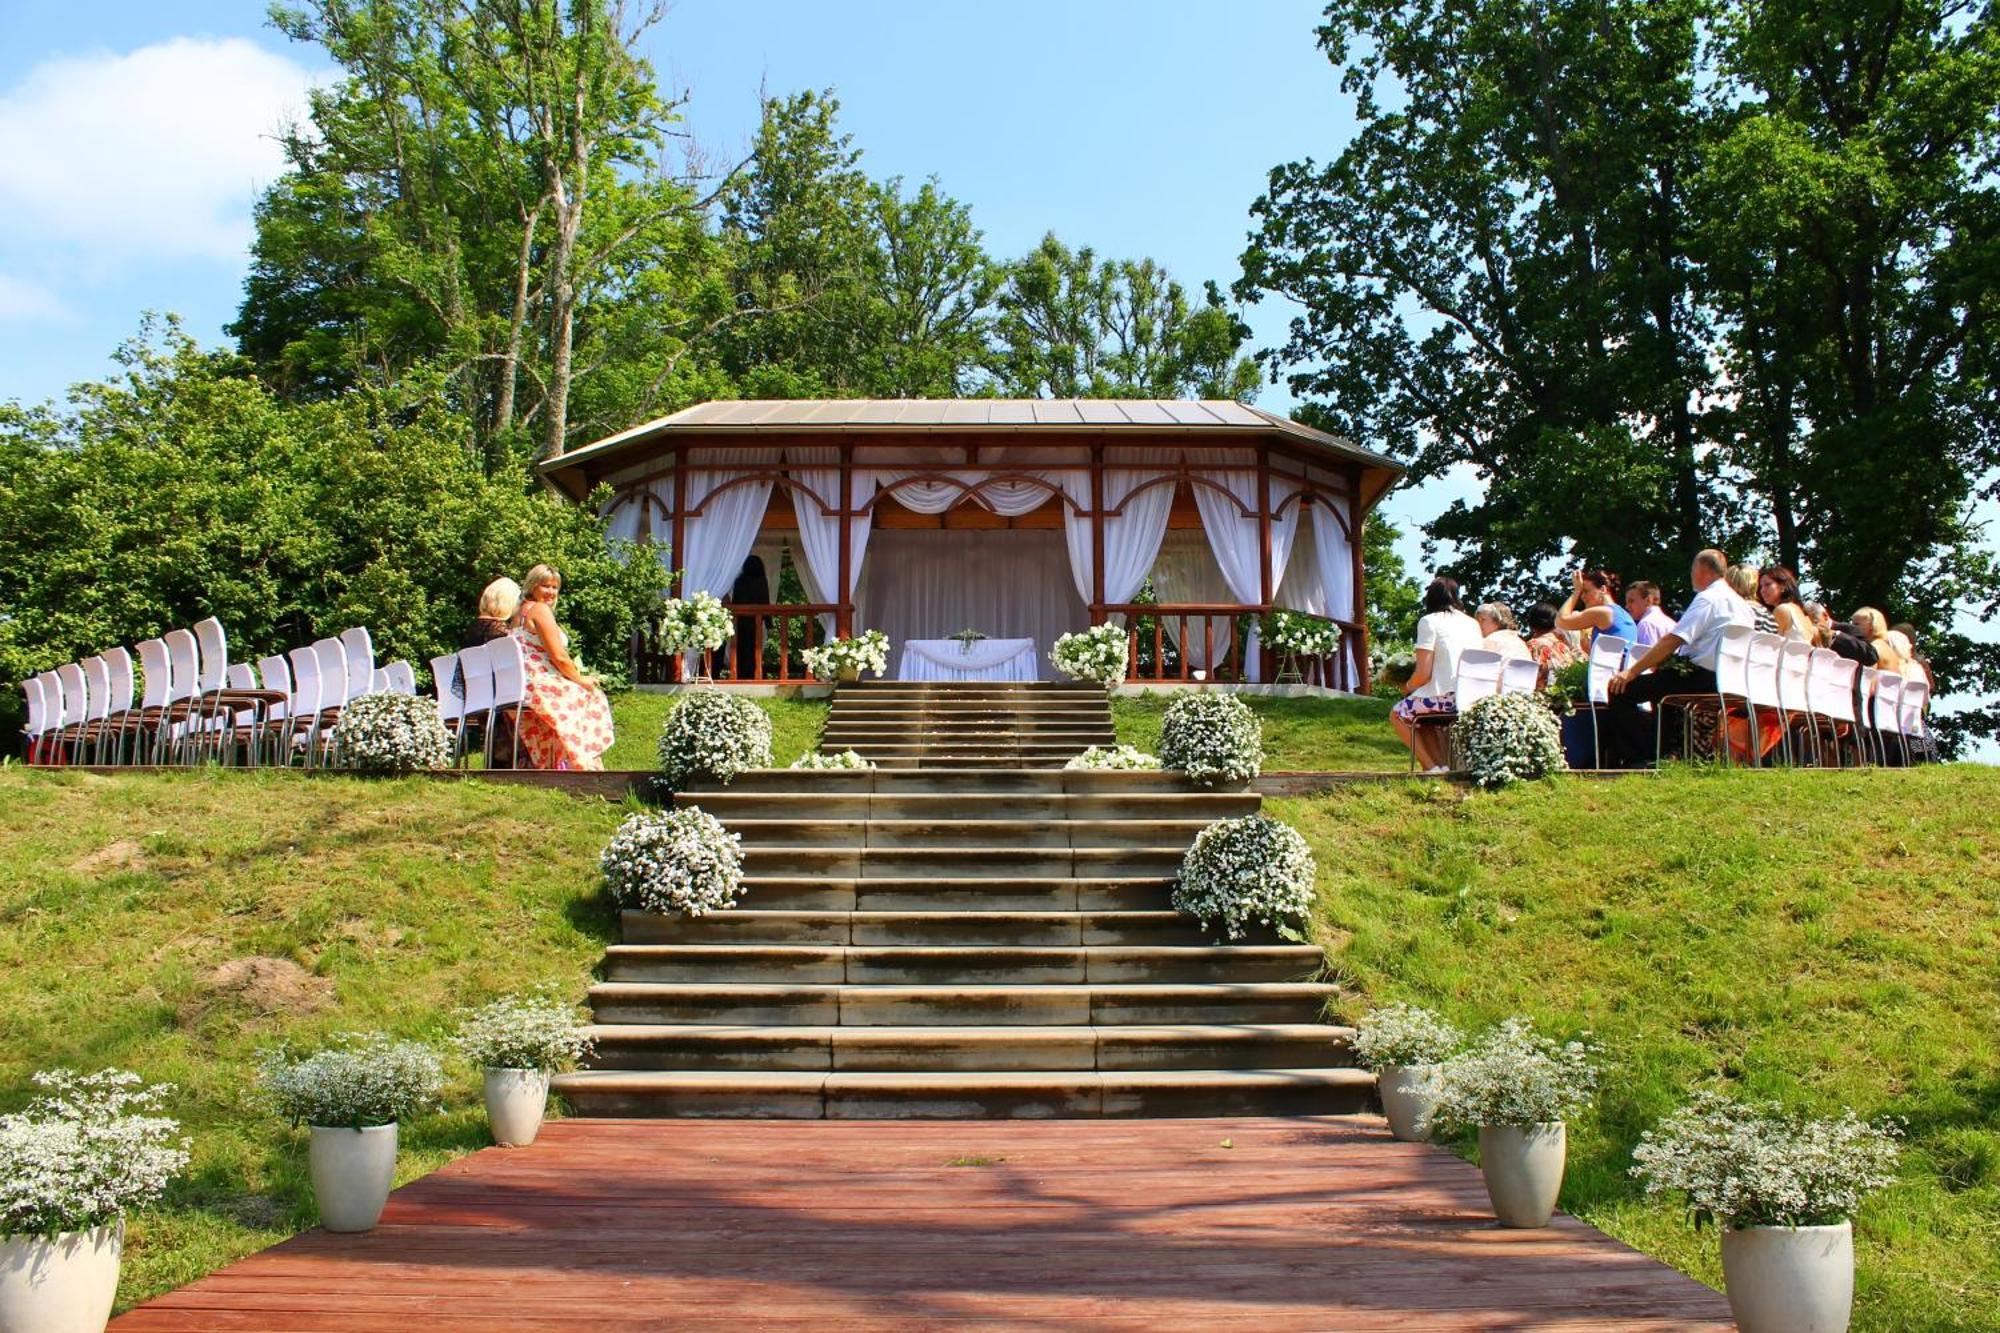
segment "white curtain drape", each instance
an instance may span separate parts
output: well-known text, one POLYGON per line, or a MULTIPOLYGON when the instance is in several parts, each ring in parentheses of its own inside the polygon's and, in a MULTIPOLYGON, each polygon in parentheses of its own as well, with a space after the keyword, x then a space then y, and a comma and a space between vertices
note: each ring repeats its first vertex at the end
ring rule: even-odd
POLYGON ((773 484, 768 478, 730 486, 741 474, 772 468, 779 460, 777 449, 737 448, 702 452, 696 460, 700 465, 738 467, 741 471, 689 472, 683 493, 688 513, 683 526, 685 551, 674 553, 674 563, 685 572, 682 595, 705 591, 719 597, 728 596, 760 531, 773 484))
POLYGON ((1318 570, 1323 609, 1318 613, 1331 618, 1359 622, 1364 619, 1357 604, 1357 591, 1354 584, 1353 547, 1337 516, 1326 505, 1317 503, 1310 507, 1314 560, 1318 570))
MULTIPOLYGON (((974 493, 968 489, 993 475, 987 466, 949 466, 958 451, 925 446, 910 446, 897 461, 906 465, 873 469, 870 484, 893 490, 894 498, 905 507, 922 514, 939 514, 968 499, 1001 516, 1017 517, 1040 507, 1053 494, 1048 484, 1016 475, 995 479, 974 493), (941 475, 940 479, 913 481, 907 479, 929 473, 941 475)), ((982 451, 982 464, 1004 462, 1009 450, 1001 447, 982 451)))
POLYGON ((1291 556, 1275 594, 1275 605, 1320 616, 1326 614, 1321 574, 1317 563, 1314 525, 1311 521, 1297 525, 1291 556))
MULTIPOLYGON (((1152 572, 1155 597, 1163 604, 1209 604, 1230 601, 1230 590, 1217 565, 1204 532, 1183 528, 1166 533, 1152 572)), ((1231 644, 1230 617, 1190 617, 1187 622, 1187 642, 1183 643, 1180 618, 1163 615, 1160 619, 1166 635, 1192 668, 1206 670, 1229 659, 1231 644), (1212 636, 1215 649, 1211 662, 1207 644, 1212 636)))
MULTIPOLYGON (((822 502, 836 509, 843 508, 837 448, 800 447, 787 450, 787 473, 811 494, 802 494, 795 488, 792 498, 799 531, 797 568, 809 598, 816 603, 837 603, 840 571, 840 517, 823 512, 822 502)), ((858 587, 872 531, 873 507, 852 518, 849 530, 849 576, 858 587)), ((863 468, 852 473, 850 507, 862 507, 873 493, 874 473, 863 468)), ((828 635, 832 633, 834 617, 822 616, 828 635)))
POLYGON ((900 673, 903 642, 912 639, 942 639, 969 627, 994 638, 1033 638, 1038 645, 1039 679, 1051 676, 1045 657, 1056 636, 1088 626, 1088 609, 1075 595, 1062 536, 1052 530, 885 530, 874 535, 868 567, 857 593, 856 629, 881 628, 895 646, 889 676, 900 673))
MULTIPOLYGON (((1253 469, 1204 469, 1198 474, 1215 485, 1193 487, 1198 508, 1219 569, 1237 601, 1256 605, 1263 597, 1262 543, 1259 517, 1259 473, 1253 469)), ((1276 589, 1288 561, 1298 518, 1298 507, 1295 503, 1271 519, 1271 588, 1276 589)), ((1299 490, 1297 484, 1272 477, 1268 497, 1274 513, 1299 490)), ((1253 682, 1261 678, 1255 631, 1252 627, 1243 678, 1253 682)))
MULTIPOLYGON (((1123 512, 1104 518, 1104 595, 1107 603, 1127 603, 1138 591, 1157 558, 1172 505, 1175 487, 1169 484, 1150 484, 1166 477, 1179 452, 1172 450, 1131 450, 1120 456, 1120 462, 1161 465, 1155 470, 1105 472, 1104 477, 1104 504, 1107 511, 1123 505, 1123 512)), ((1066 545, 1075 586, 1086 607, 1090 603, 1095 582, 1093 520, 1085 514, 1092 506, 1091 477, 1087 471, 1065 471, 1048 474, 1061 486, 1071 503, 1064 508, 1066 545)))

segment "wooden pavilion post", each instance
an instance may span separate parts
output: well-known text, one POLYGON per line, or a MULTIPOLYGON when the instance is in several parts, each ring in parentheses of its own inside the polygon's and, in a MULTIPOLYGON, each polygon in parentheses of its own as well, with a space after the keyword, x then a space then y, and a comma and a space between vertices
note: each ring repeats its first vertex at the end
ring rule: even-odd
MULTIPOLYGON (((684 551, 686 518, 686 468, 689 451, 686 446, 679 446, 675 452, 673 495, 673 508, 671 518, 670 582, 669 587, 670 595, 682 591, 684 551)), ((685 680, 685 656, 676 653, 672 659, 673 666, 669 674, 677 682, 685 680)))
MULTIPOLYGON (((1258 455, 1258 483, 1260 562, 1260 594, 1259 619, 1271 609, 1275 595, 1272 561, 1273 551, 1270 474, 1268 447, 1260 445, 1258 455)), ((1258 639, 1259 679, 1268 674, 1270 654, 1260 635, 1258 639)))
POLYGON ((851 532, 854 515, 852 478, 853 466, 853 444, 843 442, 840 446, 839 462, 838 587, 834 598, 837 605, 835 633, 837 637, 851 637, 853 633, 853 581, 851 532))
POLYGON ((1105 605, 1104 460, 1104 446, 1094 443, 1091 447, 1091 517, 1093 565, 1091 619, 1092 626, 1106 623, 1105 605))
POLYGON ((1363 546, 1365 513, 1361 496, 1363 475, 1361 467, 1357 465, 1350 468, 1349 529, 1353 575, 1353 603, 1352 618, 1357 627, 1353 655, 1357 693, 1367 694, 1370 689, 1369 631, 1366 619, 1367 606, 1363 546))

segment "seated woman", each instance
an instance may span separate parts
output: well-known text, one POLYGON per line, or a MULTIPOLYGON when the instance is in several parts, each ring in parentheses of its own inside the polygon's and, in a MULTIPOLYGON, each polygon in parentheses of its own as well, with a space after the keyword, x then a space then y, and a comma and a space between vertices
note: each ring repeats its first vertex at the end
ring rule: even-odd
POLYGON ((1778 632, 1788 640, 1824 646, 1818 627, 1811 618, 1799 594, 1796 576, 1784 566, 1772 565, 1759 570, 1757 586, 1757 602, 1773 616, 1778 632))
MULTIPOLYGON (((481 592, 475 617, 461 636, 460 650, 474 648, 510 634, 512 622, 518 611, 522 599, 520 586, 511 578, 501 577, 488 584, 481 592)), ((493 720, 492 767, 506 767, 510 765, 515 746, 512 720, 503 714, 493 720)), ((461 669, 454 680, 453 689, 461 700, 464 696, 464 677, 461 669)))
POLYGON ((561 576, 544 564, 531 569, 523 582, 523 601, 514 633, 522 643, 525 666, 524 696, 519 719, 521 745, 535 768, 570 770, 599 770, 614 737, 608 701, 595 677, 586 676, 568 651, 568 638, 555 619, 554 607, 561 588, 561 576))
POLYGON ((1503 660, 1530 657, 1526 642, 1518 632, 1515 618, 1510 608, 1501 603, 1491 602, 1480 606, 1474 614, 1483 635, 1482 647, 1499 653, 1503 660))
POLYGON ((1479 648, 1483 638, 1478 622, 1463 609, 1456 580, 1438 576, 1426 591, 1416 634, 1415 667, 1404 689, 1404 696, 1392 710, 1392 725, 1426 772, 1446 771, 1446 738, 1441 727, 1417 727, 1417 718, 1456 716, 1454 698, 1459 658, 1466 651, 1479 648))
POLYGON ((1623 587, 1618 575, 1608 570, 1590 570, 1579 567, 1573 574, 1571 593, 1557 612, 1556 627, 1562 630, 1614 635, 1630 644, 1638 641, 1638 627, 1623 604, 1623 587))
POLYGON ((1862 607, 1851 616, 1851 623, 1857 635, 1871 646, 1875 653, 1875 665, 1879 670, 1901 675, 1906 658, 1889 634, 1889 627, 1883 612, 1871 607, 1862 607))
POLYGON ((1553 603, 1541 602, 1530 608, 1526 622, 1528 633, 1526 644, 1529 655, 1542 667, 1537 686, 1546 687, 1553 676, 1565 667, 1585 658, 1556 627, 1558 609, 1553 603))
POLYGON ((1759 597, 1759 570, 1746 564, 1738 564, 1730 567, 1725 576, 1726 583, 1751 609, 1754 627, 1758 633, 1775 634, 1779 633, 1779 624, 1773 612, 1759 597))
POLYGON ((1887 638, 1904 656, 1904 664, 1900 672, 1906 680, 1920 680, 1934 690, 1934 678, 1928 659, 1916 651, 1916 631, 1913 625, 1906 622, 1892 627, 1887 638))

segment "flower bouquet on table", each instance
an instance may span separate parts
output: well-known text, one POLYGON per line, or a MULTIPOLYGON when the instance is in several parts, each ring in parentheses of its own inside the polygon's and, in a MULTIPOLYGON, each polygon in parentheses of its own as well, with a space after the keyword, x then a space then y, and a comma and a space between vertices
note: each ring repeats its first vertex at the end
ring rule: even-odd
POLYGON ((965 628, 948 637, 960 644, 961 652, 966 655, 970 654, 973 644, 984 640, 989 637, 983 632, 970 628, 965 628))
POLYGON ((1106 623, 1081 631, 1064 634, 1056 640, 1049 653, 1050 662, 1066 675, 1074 679, 1093 681, 1111 690, 1124 682, 1128 661, 1128 635, 1122 626, 1106 623))
POLYGON ((1721 1252, 1727 1294, 1741 1329, 1748 1333, 1846 1328, 1851 1312, 1854 1274, 1852 1216, 1865 1196, 1895 1181, 1900 1127, 1893 1122, 1864 1123, 1849 1111, 1834 1119, 1807 1119, 1770 1104, 1744 1104, 1710 1089, 1642 1135, 1633 1152, 1633 1173, 1651 1193, 1684 1196, 1698 1225, 1719 1221, 1723 1229, 1721 1252))
POLYGON ((61 1068, 32 1076, 41 1093, 21 1111, 0 1117, 0 1329, 103 1328, 111 1313, 116 1296, 126 1211, 157 1200, 188 1161, 188 1145, 176 1121, 155 1114, 171 1085, 144 1086, 137 1074, 110 1069, 86 1076, 61 1068))
POLYGON ((816 647, 805 649, 801 655, 806 666, 817 678, 828 682, 857 680, 863 671, 872 671, 879 676, 887 672, 890 640, 884 631, 870 629, 857 637, 832 640, 816 647))
POLYGON ((674 598, 664 602, 657 628, 658 644, 661 651, 670 653, 711 652, 719 648, 735 634, 735 617, 712 593, 697 592, 684 598, 674 598))

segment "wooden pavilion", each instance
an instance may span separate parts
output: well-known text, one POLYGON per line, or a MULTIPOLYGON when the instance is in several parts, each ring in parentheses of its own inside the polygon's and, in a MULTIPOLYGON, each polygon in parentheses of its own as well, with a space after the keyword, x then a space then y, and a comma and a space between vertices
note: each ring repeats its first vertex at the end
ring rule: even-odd
MULTIPOLYGON (((903 643, 1019 633, 1042 664, 1053 634, 1109 621, 1128 628, 1131 678, 1147 681, 1268 681, 1297 664, 1307 679, 1334 689, 1365 690, 1369 681, 1361 533, 1366 515, 1403 472, 1395 462, 1338 437, 1231 400, 730 400, 693 406, 543 462, 546 482, 581 503, 599 495, 614 537, 669 545, 679 593, 708 591, 733 602, 744 650, 704 664, 724 684, 809 680, 797 651, 808 643, 873 627, 890 630, 904 668, 903 643), (1341 651, 1322 662, 1282 663, 1258 638, 1262 616, 1280 606, 1318 614, 1342 626, 1341 651), (770 591, 745 601, 739 577, 756 555, 770 591), (806 596, 782 597, 780 571, 796 573, 806 596)), ((637 645, 640 679, 678 679, 678 662, 637 645)))

